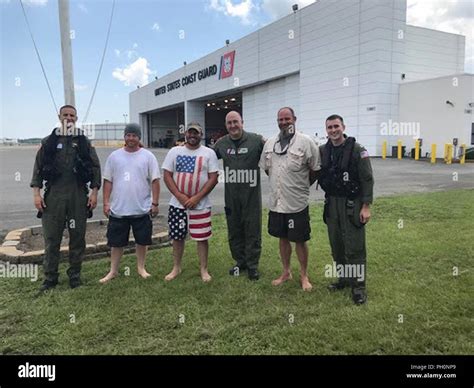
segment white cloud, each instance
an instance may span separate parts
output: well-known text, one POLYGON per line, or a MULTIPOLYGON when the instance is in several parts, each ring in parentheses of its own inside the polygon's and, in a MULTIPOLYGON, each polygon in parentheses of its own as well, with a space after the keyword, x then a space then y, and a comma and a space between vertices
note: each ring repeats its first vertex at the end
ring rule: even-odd
POLYGON ((158 23, 156 22, 155 22, 152 27, 151 29, 157 31, 161 30, 160 29, 160 27, 158 23))
POLYGON ((130 60, 134 58, 134 57, 138 57, 138 55, 136 51, 134 50, 126 50, 125 52, 127 56, 128 59, 130 60))
POLYGON ((83 12, 84 13, 88 13, 88 9, 87 8, 84 4, 80 3, 78 5, 79 10, 83 12))
POLYGON ((142 86, 149 82, 149 77, 152 73, 149 67, 149 64, 146 58, 140 57, 135 61, 124 68, 115 68, 112 74, 113 77, 124 83, 125 86, 136 85, 142 86))
POLYGON ((293 12, 291 5, 298 4, 299 8, 300 9, 306 6, 315 2, 317 0, 263 0, 262 7, 263 11, 267 13, 271 18, 276 19, 280 18, 289 14, 293 12))
POLYGON ((258 7, 250 0, 243 0, 239 3, 233 4, 231 0, 210 0, 209 4, 209 8, 218 12, 220 12, 227 16, 236 17, 240 18, 243 24, 250 24, 250 12, 258 7))
POLYGON ((465 71, 472 73, 474 72, 474 38, 473 34, 474 8, 471 0, 407 0, 407 23, 413 25, 464 35, 466 38, 465 71))
POLYGON ((88 87, 88 85, 84 85, 78 84, 75 83, 74 88, 75 91, 83 91, 87 89, 88 87))
POLYGON ((22 0, 23 4, 29 6, 46 6, 48 2, 48 0, 22 0))
MULTIPOLYGON (((128 60, 132 60, 138 58, 139 56, 137 52, 133 49, 127 49, 122 51, 119 49, 114 49, 114 52, 117 58, 122 58, 120 57, 125 56, 128 60)), ((139 47, 138 46, 135 42, 133 45, 133 48, 139 47)))
MULTIPOLYGON (((48 0, 22 0, 23 5, 28 6, 46 6, 48 2, 48 0)), ((10 0, 0 0, 0 4, 8 4, 12 1, 10 0)))

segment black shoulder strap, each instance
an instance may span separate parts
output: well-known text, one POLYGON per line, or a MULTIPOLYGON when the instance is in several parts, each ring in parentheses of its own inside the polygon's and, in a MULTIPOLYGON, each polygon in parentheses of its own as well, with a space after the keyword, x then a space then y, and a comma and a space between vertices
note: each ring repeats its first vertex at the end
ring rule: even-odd
POLYGON ((88 145, 87 139, 86 139, 85 135, 81 134, 80 136, 79 134, 79 139, 78 143, 79 153, 81 158, 86 161, 90 161, 91 160, 90 151, 88 145))
POLYGON ((332 144, 330 140, 329 139, 322 149, 324 150, 322 153, 322 168, 328 168, 330 165, 330 159, 332 144))
POLYGON ((345 142, 344 147, 342 160, 341 167, 342 171, 348 171, 349 169, 349 165, 352 157, 353 151, 355 144, 355 138, 353 137, 348 137, 345 142))
POLYGON ((52 164, 54 161, 57 149, 58 140, 59 138, 57 134, 56 133, 56 129, 55 127, 50 135, 46 141, 44 148, 44 164, 52 164))

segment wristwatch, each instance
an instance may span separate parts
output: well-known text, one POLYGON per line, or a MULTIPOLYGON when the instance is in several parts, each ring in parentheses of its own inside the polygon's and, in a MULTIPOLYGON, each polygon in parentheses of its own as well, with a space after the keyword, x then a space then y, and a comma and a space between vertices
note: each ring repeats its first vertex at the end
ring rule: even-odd
POLYGON ((152 203, 153 206, 158 206, 158 203, 152 203))

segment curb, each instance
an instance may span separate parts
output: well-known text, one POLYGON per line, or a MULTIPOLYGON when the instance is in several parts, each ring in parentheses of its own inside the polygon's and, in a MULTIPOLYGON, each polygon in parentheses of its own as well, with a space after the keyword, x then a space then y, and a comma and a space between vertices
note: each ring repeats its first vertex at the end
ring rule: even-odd
MULTIPOLYGON (((37 235, 41 232, 42 226, 40 225, 10 231, 6 236, 3 243, 0 247, 0 261, 7 261, 14 264, 42 264, 44 256, 44 249, 40 250, 26 252, 16 249, 21 240, 22 236, 29 234, 32 235, 37 235)), ((110 256, 110 249, 105 241, 94 244, 86 244, 84 261, 97 259, 110 256)), ((167 232, 162 232, 152 235, 152 244, 147 248, 150 250, 171 246, 167 232)), ((68 259, 69 247, 63 245, 60 249, 60 261, 65 261, 68 259)), ((134 244, 135 240, 131 238, 128 246, 123 249, 125 254, 133 253, 135 250, 134 244)), ((107 225, 108 219, 89 221, 88 224, 98 223, 100 225, 107 225)))

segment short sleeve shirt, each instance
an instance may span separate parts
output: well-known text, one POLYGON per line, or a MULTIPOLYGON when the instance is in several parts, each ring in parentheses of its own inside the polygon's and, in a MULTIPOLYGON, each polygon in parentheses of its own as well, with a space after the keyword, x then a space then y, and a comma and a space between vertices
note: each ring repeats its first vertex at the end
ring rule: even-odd
POLYGON ((317 171, 321 169, 320 152, 314 141, 308 136, 297 131, 290 141, 287 152, 282 151, 277 136, 268 140, 265 144, 260 161, 260 167, 269 172, 270 187, 269 202, 268 206, 271 211, 288 214, 289 213, 296 213, 305 209, 309 203, 310 186, 309 177, 310 170, 317 171))

